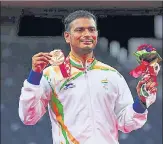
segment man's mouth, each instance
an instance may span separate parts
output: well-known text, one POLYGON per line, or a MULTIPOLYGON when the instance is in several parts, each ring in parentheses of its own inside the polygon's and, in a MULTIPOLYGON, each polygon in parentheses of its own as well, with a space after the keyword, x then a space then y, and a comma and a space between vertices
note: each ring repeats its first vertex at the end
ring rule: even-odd
POLYGON ((93 42, 93 40, 81 40, 81 42, 93 42))
POLYGON ((93 43, 93 40, 81 40, 81 42, 85 44, 89 44, 93 43))

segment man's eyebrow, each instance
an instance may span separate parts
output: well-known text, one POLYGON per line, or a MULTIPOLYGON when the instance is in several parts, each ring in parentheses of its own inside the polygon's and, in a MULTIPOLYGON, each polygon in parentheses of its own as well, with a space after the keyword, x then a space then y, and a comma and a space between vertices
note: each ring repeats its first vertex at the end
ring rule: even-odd
POLYGON ((95 26, 91 26, 87 28, 95 28, 96 30, 96 27, 95 26))
POLYGON ((96 27, 94 26, 90 26, 88 27, 77 27, 74 29, 78 29, 89 28, 95 28, 96 30, 96 27))
POLYGON ((83 28, 85 27, 77 27, 74 29, 76 29, 80 28, 78 29, 83 28))

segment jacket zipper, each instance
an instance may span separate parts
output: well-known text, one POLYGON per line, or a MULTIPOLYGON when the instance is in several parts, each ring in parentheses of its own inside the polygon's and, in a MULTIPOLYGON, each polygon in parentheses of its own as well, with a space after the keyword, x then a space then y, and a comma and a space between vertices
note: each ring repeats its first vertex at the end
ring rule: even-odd
POLYGON ((92 100, 91 93, 89 85, 88 77, 87 72, 88 72, 86 67, 85 72, 85 76, 87 85, 89 100, 90 105, 89 108, 89 116, 90 114, 92 121, 93 119, 93 135, 95 131, 94 128, 95 128, 94 125, 95 127, 94 116, 92 104, 92 100))

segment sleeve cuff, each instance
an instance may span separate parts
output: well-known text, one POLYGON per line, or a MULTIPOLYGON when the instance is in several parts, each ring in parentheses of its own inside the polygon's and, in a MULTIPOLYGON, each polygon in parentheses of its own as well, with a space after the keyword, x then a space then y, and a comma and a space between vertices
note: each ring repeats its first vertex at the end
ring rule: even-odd
POLYGON ((29 76, 27 80, 28 82, 35 85, 39 85, 40 83, 40 81, 42 77, 43 73, 36 72, 32 70, 31 69, 29 76))
POLYGON ((143 104, 137 96, 133 104, 133 108, 135 112, 140 113, 144 113, 146 109, 145 105, 143 105, 143 104))

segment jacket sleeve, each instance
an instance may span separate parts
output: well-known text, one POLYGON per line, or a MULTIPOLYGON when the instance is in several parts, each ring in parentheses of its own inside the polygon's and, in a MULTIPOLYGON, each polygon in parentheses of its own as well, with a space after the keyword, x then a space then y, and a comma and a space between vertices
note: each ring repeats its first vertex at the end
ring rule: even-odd
POLYGON ((119 76, 117 80, 118 85, 118 89, 117 91, 118 95, 115 106, 115 113, 117 118, 118 124, 118 129, 123 132, 126 133, 128 133, 132 131, 140 128, 144 125, 147 120, 147 113, 148 113, 147 109, 144 108, 140 101, 138 101, 138 100, 134 102, 133 99, 131 92, 123 76, 119 76))
POLYGON ((26 79, 21 90, 21 93, 19 101, 19 108, 18 113, 19 111, 19 116, 22 122, 26 125, 35 125, 39 120, 46 112, 46 108, 48 104, 51 97, 51 92, 52 92, 49 84, 45 77, 40 74, 38 77, 38 74, 32 72, 32 73, 29 77, 31 78, 26 79), (37 80, 37 84, 36 82, 37 80))

